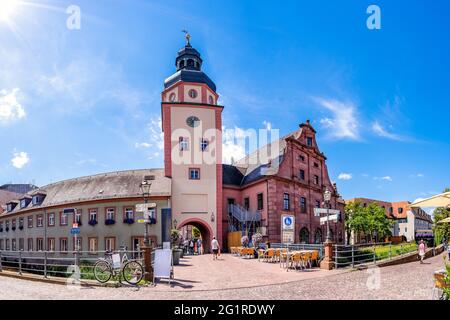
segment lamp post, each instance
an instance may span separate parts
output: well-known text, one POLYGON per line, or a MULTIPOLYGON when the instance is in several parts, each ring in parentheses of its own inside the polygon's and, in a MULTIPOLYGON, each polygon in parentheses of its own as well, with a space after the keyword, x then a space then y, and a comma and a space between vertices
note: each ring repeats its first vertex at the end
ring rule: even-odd
MULTIPOLYGON (((151 184, 148 180, 145 180, 141 182, 140 187, 141 192, 143 196, 144 202, 146 204, 148 203, 148 199, 150 194, 150 190, 151 184)), ((144 222, 145 226, 144 243, 145 246, 149 246, 150 244, 148 230, 148 222, 146 221, 144 222)), ((144 217, 145 221, 147 216, 148 216, 148 212, 144 212, 144 217)), ((146 210, 148 210, 147 207, 146 210)))
POLYGON ((327 187, 324 192, 324 201, 326 206, 327 212, 327 231, 326 242, 330 242, 332 241, 330 232, 329 213, 331 197, 331 192, 327 187))

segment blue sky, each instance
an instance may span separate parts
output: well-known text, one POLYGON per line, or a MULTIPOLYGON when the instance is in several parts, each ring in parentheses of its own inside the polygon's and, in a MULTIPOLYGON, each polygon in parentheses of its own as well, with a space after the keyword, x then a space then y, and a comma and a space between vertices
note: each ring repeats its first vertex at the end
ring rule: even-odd
POLYGON ((450 10, 449 1, 283 1, 157 1, 131 0, 68 1, 24 0, 0 25, 0 182, 34 182, 39 185, 74 177, 109 171, 156 167, 162 167, 161 133, 159 128, 160 98, 164 79, 173 73, 176 51, 185 44, 181 29, 188 29, 192 36, 191 42, 201 53, 204 60, 204 70, 215 82, 225 108, 223 118, 226 128, 264 128, 268 122, 283 135, 294 130, 308 118, 318 132, 319 146, 328 158, 329 173, 344 198, 361 196, 392 201, 427 197, 450 185, 450 126, 450 46, 447 40, 450 29, 450 21, 444 13, 450 10), (81 30, 68 30, 66 8, 74 3, 82 9, 81 30), (367 7, 376 3, 381 9, 381 30, 370 30, 366 27, 367 7))

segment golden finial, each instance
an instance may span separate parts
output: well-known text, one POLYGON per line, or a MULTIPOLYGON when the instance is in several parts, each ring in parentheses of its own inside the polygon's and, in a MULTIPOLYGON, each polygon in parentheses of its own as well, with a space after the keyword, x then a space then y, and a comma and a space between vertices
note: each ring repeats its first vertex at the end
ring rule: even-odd
POLYGON ((190 45, 190 39, 191 37, 188 31, 186 30, 182 30, 183 33, 185 33, 186 43, 188 45, 190 45))

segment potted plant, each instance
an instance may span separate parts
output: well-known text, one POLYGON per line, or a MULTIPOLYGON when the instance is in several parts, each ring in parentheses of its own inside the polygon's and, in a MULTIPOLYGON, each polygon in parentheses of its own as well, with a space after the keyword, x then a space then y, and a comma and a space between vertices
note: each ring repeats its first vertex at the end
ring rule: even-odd
POLYGON ((130 225, 134 223, 134 219, 130 218, 125 218, 123 222, 126 224, 130 224, 130 225))
POLYGON ((247 247, 249 243, 249 240, 248 235, 247 237, 246 235, 241 238, 241 243, 243 247, 247 247))
POLYGON ((115 220, 113 219, 106 219, 105 221, 105 225, 114 225, 115 224, 115 220))
POLYGON ((180 237, 180 231, 176 229, 172 229, 171 234, 171 240, 173 256, 173 263, 174 265, 178 265, 181 257, 182 250, 178 248, 177 244, 178 245, 180 237))
POLYGON ((19 226, 19 230, 23 230, 25 228, 22 226, 23 225, 19 226))
POLYGON ((94 226, 97 224, 98 224, 97 220, 89 220, 89 225, 94 226))

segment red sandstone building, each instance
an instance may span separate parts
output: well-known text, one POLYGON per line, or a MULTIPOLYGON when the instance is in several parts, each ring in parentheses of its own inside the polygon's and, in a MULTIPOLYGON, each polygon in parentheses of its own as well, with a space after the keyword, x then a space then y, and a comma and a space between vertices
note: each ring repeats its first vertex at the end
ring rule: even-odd
MULTIPOLYGON (((316 132, 309 122, 304 123, 295 131, 278 140, 271 143, 270 155, 264 147, 231 165, 222 165, 222 114, 224 107, 218 104, 219 97, 214 83, 202 70, 203 61, 199 52, 192 47, 188 39, 186 46, 179 51, 175 63, 177 70, 174 74, 165 80, 161 107, 165 149, 164 160, 166 177, 170 177, 172 182, 171 203, 173 225, 179 229, 192 225, 200 229, 205 244, 215 235, 225 248, 228 232, 239 231, 250 233, 261 232, 269 242, 281 242, 281 215, 288 214, 295 217, 294 242, 313 243, 322 243, 326 236, 326 226, 320 224, 320 217, 314 216, 314 207, 323 207, 323 193, 326 188, 332 192, 331 207, 340 210, 343 215, 344 203, 330 180, 326 164, 326 157, 319 149, 316 139, 316 132), (208 157, 214 161, 204 161, 208 157)), ((342 220, 331 224, 331 236, 334 241, 342 242, 344 237, 342 220)))

